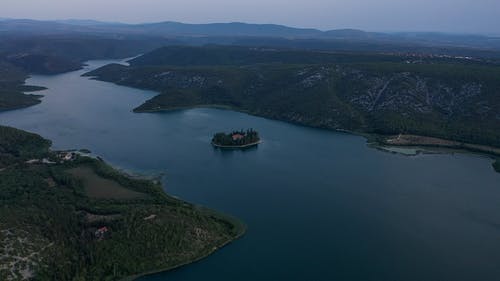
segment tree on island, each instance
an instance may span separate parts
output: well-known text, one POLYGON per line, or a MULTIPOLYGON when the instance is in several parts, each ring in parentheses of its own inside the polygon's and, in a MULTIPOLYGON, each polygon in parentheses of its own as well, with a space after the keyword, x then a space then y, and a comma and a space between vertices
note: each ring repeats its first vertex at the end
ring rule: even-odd
POLYGON ((260 140, 258 132, 252 129, 245 130, 233 131, 228 134, 221 132, 215 134, 212 139, 212 143, 215 145, 224 146, 243 146, 253 144, 257 144, 260 140))

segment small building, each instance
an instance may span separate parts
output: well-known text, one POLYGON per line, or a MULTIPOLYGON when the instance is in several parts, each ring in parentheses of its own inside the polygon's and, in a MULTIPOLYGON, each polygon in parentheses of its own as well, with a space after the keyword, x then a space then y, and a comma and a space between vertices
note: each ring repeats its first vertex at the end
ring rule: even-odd
POLYGON ((74 155, 72 154, 74 153, 66 153, 63 158, 63 160, 68 161, 72 160, 74 155))
POLYGON ((232 140, 235 141, 240 140, 244 138, 244 135, 237 133, 232 135, 232 140))
POLYGON ((103 238, 105 234, 109 232, 109 229, 105 226, 100 228, 95 231, 95 236, 100 239, 102 239, 103 238))
POLYGON ((63 161, 71 161, 75 160, 76 156, 75 158, 76 154, 73 152, 62 152, 58 154, 59 159, 63 161))

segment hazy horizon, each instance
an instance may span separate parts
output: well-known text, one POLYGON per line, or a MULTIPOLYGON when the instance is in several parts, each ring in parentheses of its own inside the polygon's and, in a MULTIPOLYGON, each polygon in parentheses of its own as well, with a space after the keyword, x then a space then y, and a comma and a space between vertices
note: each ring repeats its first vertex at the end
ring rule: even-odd
POLYGON ((0 20, 25 20, 42 21, 53 22, 76 21, 92 21, 110 24, 127 24, 131 25, 138 24, 150 24, 166 22, 174 22, 184 24, 223 24, 240 23, 244 24, 267 25, 277 25, 301 29, 314 29, 322 31, 339 30, 346 29, 359 30, 369 32, 392 33, 435 33, 463 35, 473 35, 496 36, 500 36, 500 30, 498 33, 486 32, 469 32, 451 31, 429 30, 372 30, 360 28, 343 27, 327 29, 307 26, 296 26, 287 24, 268 22, 253 22, 231 21, 195 22, 191 22, 168 20, 169 19, 155 21, 135 22, 116 21, 108 20, 102 20, 90 18, 58 18, 48 19, 26 18, 16 18, 0 17, 0 20))
POLYGON ((376 1, 364 0, 318 0, 309 2, 277 0, 271 1, 260 0, 236 2, 227 0, 204 1, 200 0, 171 0, 167 1, 153 0, 109 0, 104 3, 97 0, 77 0, 73 1, 61 0, 3 0, 0 18, 47 20, 63 20, 67 19, 130 23, 142 23, 171 21, 196 24, 238 22, 257 24, 277 24, 300 28, 313 28, 322 30, 341 29, 359 29, 367 31, 390 32, 435 32, 500 35, 500 1, 488 0, 441 0, 437 6, 436 1, 426 0, 417 1, 383 0, 376 1))

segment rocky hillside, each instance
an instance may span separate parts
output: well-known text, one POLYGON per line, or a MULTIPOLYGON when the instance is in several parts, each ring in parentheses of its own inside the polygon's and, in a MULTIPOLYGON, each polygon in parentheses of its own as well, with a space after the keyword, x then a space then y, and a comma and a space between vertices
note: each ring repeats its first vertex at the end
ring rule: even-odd
MULTIPOLYGON (((389 134, 406 133, 426 135, 476 143, 500 146, 500 67, 496 65, 459 60, 436 58, 418 60, 395 56, 360 56, 303 52, 281 54, 275 49, 273 55, 255 53, 265 51, 252 48, 236 59, 229 48, 227 57, 221 57, 218 49, 216 54, 223 63, 217 65, 213 57, 196 60, 198 49, 192 57, 186 57, 193 48, 189 48, 183 52, 175 51, 178 56, 172 57, 172 50, 153 53, 162 64, 146 62, 153 59, 151 54, 133 61, 131 66, 110 65, 87 74, 102 80, 135 87, 155 90, 162 93, 137 108, 137 112, 205 105, 221 105, 258 115, 316 127, 353 130, 363 132, 389 134), (269 59, 271 63, 262 63, 262 57, 269 59), (257 63, 252 63, 252 58, 257 58, 257 63)), ((212 51, 208 48, 202 51, 209 57, 212 51)))

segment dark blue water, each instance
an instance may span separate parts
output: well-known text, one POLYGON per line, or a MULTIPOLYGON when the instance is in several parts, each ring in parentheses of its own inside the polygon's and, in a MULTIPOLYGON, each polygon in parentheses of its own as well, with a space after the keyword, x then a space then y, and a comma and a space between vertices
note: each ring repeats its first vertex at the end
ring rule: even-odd
MULTIPOLYGON (((165 191, 184 199, 231 214, 243 220, 249 226, 247 235, 202 261, 173 271, 146 277, 140 280, 385 280, 500 280, 500 176, 491 169, 491 160, 472 155, 429 155, 410 157, 386 153, 367 147, 363 138, 351 135, 307 128, 224 110, 200 109, 150 114, 134 114, 130 110, 155 94, 80 77, 83 70, 56 76, 33 76, 28 83, 48 87, 42 104, 25 109, 0 114, 0 124, 9 125, 38 133, 53 140, 55 149, 88 148, 118 167, 145 173, 165 173, 165 191), (209 142, 213 132, 253 127, 261 133, 264 142, 255 150, 224 152, 212 148, 209 142)), ((87 70, 103 65, 105 61, 91 62, 87 70)))

